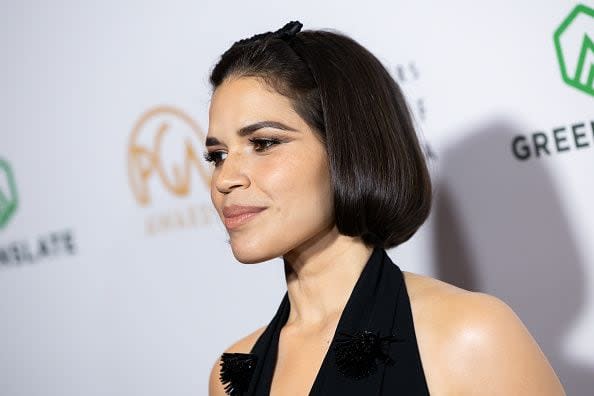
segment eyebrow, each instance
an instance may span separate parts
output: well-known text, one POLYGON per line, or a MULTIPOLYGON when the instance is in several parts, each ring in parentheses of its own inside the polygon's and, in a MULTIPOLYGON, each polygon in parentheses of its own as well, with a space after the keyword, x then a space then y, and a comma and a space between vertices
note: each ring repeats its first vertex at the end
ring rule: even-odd
MULTIPOLYGON (((237 133, 239 137, 244 137, 249 135, 260 129, 265 128, 272 128, 287 131, 297 131, 297 130, 282 123, 275 121, 269 121, 268 120, 254 123, 243 127, 239 129, 237 133)), ((217 138, 211 137, 207 137, 205 143, 206 147, 216 145, 221 143, 217 138)))

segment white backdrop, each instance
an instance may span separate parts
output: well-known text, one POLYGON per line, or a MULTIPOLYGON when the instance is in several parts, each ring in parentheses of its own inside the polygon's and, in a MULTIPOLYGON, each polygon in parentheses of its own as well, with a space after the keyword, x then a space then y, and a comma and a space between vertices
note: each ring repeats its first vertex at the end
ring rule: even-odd
POLYGON ((433 153, 430 163, 437 195, 430 219, 409 243, 388 252, 404 270, 435 276, 461 286, 494 294, 514 308, 546 352, 570 395, 590 395, 594 386, 594 215, 590 205, 594 198, 594 47, 588 47, 584 35, 594 41, 594 1, 587 0, 559 35, 561 59, 570 81, 564 81, 553 35, 579 3, 572 1, 406 1, 190 2, 172 0, 132 2, 28 1, 2 2, 0 16, 1 71, 0 83, 0 395, 206 395, 209 371, 217 356, 234 341, 270 321, 286 289, 280 259, 258 265, 242 265, 233 259, 222 225, 211 208, 207 186, 208 168, 201 158, 203 140, 208 124, 209 72, 222 52, 237 39, 279 28, 290 20, 300 20, 306 28, 333 28, 350 35, 376 54, 405 89, 421 134, 433 153))

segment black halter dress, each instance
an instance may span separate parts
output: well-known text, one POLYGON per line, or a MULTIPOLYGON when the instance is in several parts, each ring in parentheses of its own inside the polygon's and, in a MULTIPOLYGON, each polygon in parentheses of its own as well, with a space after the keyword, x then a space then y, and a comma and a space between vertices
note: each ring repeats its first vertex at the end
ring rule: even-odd
MULTIPOLYGON (((330 395, 350 396, 355 395, 400 395, 413 396, 429 394, 416 339, 409 299, 401 269, 389 257, 384 249, 375 247, 356 283, 339 320, 335 334, 310 391, 309 396, 330 395), (366 339, 351 336, 360 334, 364 331, 369 331, 366 339), (359 341, 352 344, 338 342, 351 339, 359 341), (339 349, 339 345, 348 345, 347 349, 339 349), (392 341, 379 341, 386 340, 391 336, 392 341), (369 336, 371 332, 377 336, 369 336)), ((257 359, 246 394, 252 396, 269 396, 276 361, 280 331, 288 319, 291 306, 286 292, 272 320, 253 346, 251 352, 257 359)))

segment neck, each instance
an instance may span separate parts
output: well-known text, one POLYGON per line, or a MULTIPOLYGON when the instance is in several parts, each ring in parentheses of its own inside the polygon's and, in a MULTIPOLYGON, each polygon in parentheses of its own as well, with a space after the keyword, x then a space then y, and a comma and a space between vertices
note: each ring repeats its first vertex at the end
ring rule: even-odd
POLYGON ((329 322, 339 318, 364 267, 372 253, 374 247, 365 245, 360 238, 351 237, 340 235, 335 229, 330 233, 326 235, 289 252, 283 256, 284 261, 288 295, 291 307, 290 313, 286 326, 297 328, 309 328, 323 326, 329 322))

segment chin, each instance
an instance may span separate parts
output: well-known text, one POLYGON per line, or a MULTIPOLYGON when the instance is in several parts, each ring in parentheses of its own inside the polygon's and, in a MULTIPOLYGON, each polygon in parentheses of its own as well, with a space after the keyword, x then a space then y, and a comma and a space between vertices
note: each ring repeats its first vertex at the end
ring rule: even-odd
POLYGON ((230 242, 233 255, 240 262, 244 264, 252 264, 267 261, 282 255, 282 252, 278 252, 274 249, 272 249, 268 246, 261 244, 257 242, 245 243, 239 241, 235 241, 231 237, 230 242))

